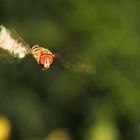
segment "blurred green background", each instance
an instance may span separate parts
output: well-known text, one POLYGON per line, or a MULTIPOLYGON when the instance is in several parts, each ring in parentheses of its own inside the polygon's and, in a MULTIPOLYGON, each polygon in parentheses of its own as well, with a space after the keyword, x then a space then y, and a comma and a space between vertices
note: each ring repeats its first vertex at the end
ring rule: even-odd
MULTIPOLYGON (((10 139, 13 140, 125 140, 140 139, 140 77, 140 66, 139 62, 140 58, 140 21, 139 17, 140 9, 140 2, 137 0, 124 0, 120 1, 104 0, 52 0, 22 0, 0 0, 0 24, 6 25, 12 27, 21 35, 23 39, 31 45, 38 44, 45 46, 57 53, 57 50, 61 51, 66 50, 69 52, 72 59, 73 55, 82 56, 81 52, 87 54, 89 60, 94 60, 91 64, 95 67, 96 60, 96 74, 92 74, 76 72, 65 69, 55 62, 51 68, 44 73, 31 56, 18 63, 8 64, 0 64, 0 114, 9 122, 6 126, 11 128, 10 139)), ((5 129, 1 122, 1 129, 5 129)))

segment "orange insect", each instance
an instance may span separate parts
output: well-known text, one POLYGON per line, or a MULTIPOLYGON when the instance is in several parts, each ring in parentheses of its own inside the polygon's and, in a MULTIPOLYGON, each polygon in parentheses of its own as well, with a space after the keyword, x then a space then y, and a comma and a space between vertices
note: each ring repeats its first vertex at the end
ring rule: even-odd
POLYGON ((55 55, 53 54, 52 53, 50 50, 39 46, 40 45, 36 45, 32 47, 32 51, 31 52, 33 56, 37 61, 37 63, 41 66, 43 70, 47 69, 53 64, 55 55))
MULTIPOLYGON (((15 31, 11 29, 11 30, 3 26, 0 26, 0 60, 2 56, 4 59, 5 60, 10 57, 10 61, 14 58, 22 59, 23 58, 27 55, 31 55, 36 59, 37 63, 41 66, 43 70, 46 70, 51 67, 54 61, 55 55, 48 49, 38 45, 35 45, 31 48, 15 31), (8 55, 5 55, 4 51, 8 53, 8 55)), ((89 61, 89 53, 87 58, 87 54, 78 53, 76 52, 80 52, 67 49, 67 52, 61 51, 61 53, 58 53, 60 51, 57 51, 57 57, 61 64, 67 69, 74 72, 85 73, 94 73, 95 75, 95 68, 94 64, 89 61), (81 55, 76 55, 77 54, 75 53, 79 54, 81 55), (79 56, 81 56, 80 58, 79 60, 79 56)))

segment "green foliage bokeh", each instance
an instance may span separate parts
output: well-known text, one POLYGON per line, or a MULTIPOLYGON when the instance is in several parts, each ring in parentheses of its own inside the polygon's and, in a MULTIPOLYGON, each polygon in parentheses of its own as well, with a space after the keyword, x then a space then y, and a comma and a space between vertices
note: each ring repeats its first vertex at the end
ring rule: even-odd
POLYGON ((51 131, 59 129, 66 129, 74 140, 123 140, 140 139, 139 127, 140 123, 140 112, 139 108, 140 102, 140 77, 139 73, 140 69, 139 61, 140 57, 139 36, 140 38, 139 24, 140 2, 137 0, 129 0, 115 1, 109 0, 105 1, 101 0, 76 0, 78 1, 70 0, 42 1, 24 0, 25 1, 14 0, 10 1, 6 0, 1 0, 0 7, 0 24, 6 25, 14 28, 30 45, 39 44, 55 51, 60 50, 60 51, 72 49, 74 52, 70 53, 71 57, 73 55, 81 56, 83 50, 87 55, 89 59, 95 60, 93 64, 96 69, 96 74, 84 74, 67 70, 55 64, 46 72, 42 71, 33 59, 29 56, 19 63, 5 64, 0 64, 0 113, 5 116, 11 121, 12 127, 12 131, 11 138, 20 140, 48 139, 48 135, 51 131))

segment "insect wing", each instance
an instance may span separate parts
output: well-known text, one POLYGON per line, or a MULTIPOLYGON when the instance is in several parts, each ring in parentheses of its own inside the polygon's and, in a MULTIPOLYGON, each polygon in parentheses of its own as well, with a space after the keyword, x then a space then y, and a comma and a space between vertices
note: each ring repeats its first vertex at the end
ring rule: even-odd
POLYGON ((65 48, 65 50, 61 51, 59 51, 61 52, 56 54, 56 59, 58 59, 64 68, 72 72, 74 72, 86 74, 96 74, 96 69, 95 58, 93 54, 90 53, 93 51, 89 51, 87 48, 80 51, 81 50, 74 51, 77 49, 75 48, 65 48))
POLYGON ((12 63, 17 61, 18 60, 14 58, 16 57, 12 57, 14 56, 9 53, 9 52, 4 50, 0 48, 0 63, 12 63))
POLYGON ((15 60, 19 60, 19 59, 24 57, 27 53, 28 54, 30 49, 28 44, 17 34, 15 30, 6 28, 7 27, 1 26, 0 27, 0 62, 5 63, 11 63, 15 61, 15 60))
MULTIPOLYGON (((31 54, 32 50, 29 44, 22 39, 22 37, 20 35, 17 34, 17 32, 12 28, 7 29, 9 31, 11 36, 16 42, 19 43, 19 48, 17 47, 16 49, 21 49, 21 52, 20 52, 21 54, 18 54, 21 55, 21 57, 20 56, 17 57, 22 58, 22 56, 25 57, 22 55, 31 54), (23 54, 24 53, 24 54, 23 54)), ((17 56, 15 56, 16 58, 17 56)))

